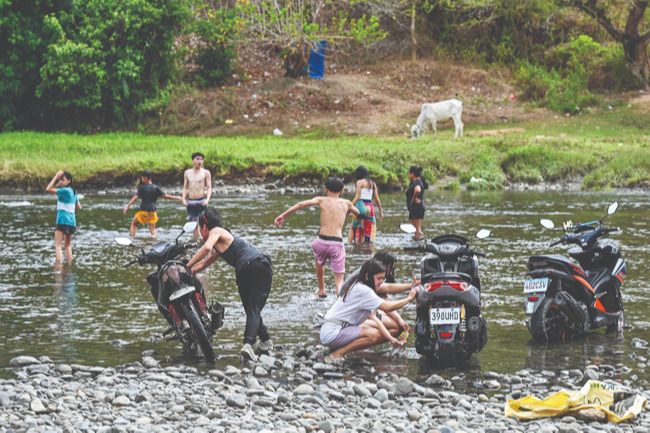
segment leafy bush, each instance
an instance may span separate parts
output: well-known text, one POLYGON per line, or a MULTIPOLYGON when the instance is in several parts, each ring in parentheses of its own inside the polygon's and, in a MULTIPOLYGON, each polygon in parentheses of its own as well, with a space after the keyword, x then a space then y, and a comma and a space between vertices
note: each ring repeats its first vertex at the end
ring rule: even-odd
POLYGON ((194 81, 201 87, 216 87, 225 83, 232 73, 233 68, 232 63, 236 55, 232 42, 238 37, 244 22, 239 17, 239 9, 227 9, 222 7, 207 9, 207 3, 203 15, 193 21, 187 28, 185 32, 198 39, 190 49, 190 59, 192 63, 192 73, 194 81))
POLYGON ((160 91, 167 88, 175 74, 174 33, 185 23, 188 16, 185 3, 180 0, 132 0, 128 2, 116 2, 109 0, 89 0, 85 2, 66 0, 38 0, 34 2, 15 2, 18 6, 0 0, 0 10, 7 19, 0 19, 0 39, 8 41, 8 46, 0 56, 0 85, 12 89, 8 94, 2 93, 1 106, 7 106, 0 113, 0 123, 5 129, 35 125, 49 129, 59 129, 67 124, 78 129, 80 118, 87 119, 90 125, 108 125, 116 121, 126 121, 140 103, 149 98, 155 98, 160 91))

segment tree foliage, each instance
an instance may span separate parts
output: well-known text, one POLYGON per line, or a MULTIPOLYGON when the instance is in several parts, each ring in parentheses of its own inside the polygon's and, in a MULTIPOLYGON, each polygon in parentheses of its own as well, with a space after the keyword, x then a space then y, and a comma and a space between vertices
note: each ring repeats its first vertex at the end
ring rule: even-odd
POLYGON ((77 129, 81 124, 89 126, 107 125, 127 118, 139 104, 168 86, 175 71, 173 43, 175 33, 185 22, 188 12, 180 0, 132 0, 128 2, 105 0, 72 1, 38 0, 29 5, 18 1, 0 0, 0 8, 3 18, 0 24, 0 35, 8 49, 1 54, 0 81, 3 87, 0 121, 4 129, 38 124, 42 129, 69 125, 77 129))

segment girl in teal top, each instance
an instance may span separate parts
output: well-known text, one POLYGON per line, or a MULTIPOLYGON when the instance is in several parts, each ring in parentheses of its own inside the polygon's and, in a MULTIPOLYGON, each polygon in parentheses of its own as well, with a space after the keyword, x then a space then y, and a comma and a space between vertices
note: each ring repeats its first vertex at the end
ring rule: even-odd
POLYGON ((47 187, 46 191, 57 195, 57 213, 55 233, 55 247, 57 264, 63 260, 62 245, 65 244, 65 255, 68 262, 72 262, 71 236, 76 232, 76 225, 75 210, 81 209, 81 207, 77 193, 71 186, 72 180, 72 175, 66 171, 58 171, 47 187), (57 180, 59 184, 59 188, 53 188, 57 180))

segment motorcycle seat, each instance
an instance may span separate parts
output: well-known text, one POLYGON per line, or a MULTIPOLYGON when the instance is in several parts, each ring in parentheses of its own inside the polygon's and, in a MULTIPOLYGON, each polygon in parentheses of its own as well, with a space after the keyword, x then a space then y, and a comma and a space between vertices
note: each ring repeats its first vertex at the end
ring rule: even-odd
POLYGON ((472 277, 466 273, 452 272, 435 272, 433 273, 429 273, 424 275, 422 279, 423 283, 427 282, 436 281, 445 281, 458 280, 466 282, 471 285, 472 281, 472 277))

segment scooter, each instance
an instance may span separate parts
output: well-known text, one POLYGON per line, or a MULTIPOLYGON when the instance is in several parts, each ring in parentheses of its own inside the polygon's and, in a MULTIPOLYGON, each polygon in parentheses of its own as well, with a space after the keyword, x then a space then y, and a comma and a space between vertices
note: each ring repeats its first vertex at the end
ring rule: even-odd
MULTIPOLYGON (((602 224, 606 217, 615 213, 618 207, 618 202, 614 202, 608 207, 607 214, 599 220, 574 224, 570 220, 562 226, 564 233, 560 239, 550 244, 551 247, 561 243, 577 245, 567 252, 579 265, 575 264, 567 258, 557 255, 530 256, 524 285, 525 303, 525 310, 528 315, 527 326, 534 339, 539 342, 554 341, 564 341, 593 329, 605 326, 611 331, 622 332, 624 327, 624 311, 620 289, 627 273, 627 268, 619 249, 612 245, 601 245, 599 239, 620 230, 616 227, 609 227, 602 224)), ((549 219, 541 219, 540 223, 544 228, 553 229, 555 224, 549 219)))
MULTIPOLYGON (((124 267, 130 266, 136 263, 140 265, 153 264, 157 265, 157 270, 149 274, 146 278, 151 288, 152 295, 156 301, 159 310, 171 326, 162 336, 174 333, 168 340, 179 340, 182 344, 185 353, 194 353, 199 347, 207 362, 212 362, 216 359, 211 343, 216 331, 223 325, 224 309, 220 303, 214 302, 209 309, 206 305, 206 298, 202 285, 196 276, 186 268, 187 261, 181 261, 175 260, 184 254, 189 249, 195 247, 195 243, 181 244, 177 242, 183 233, 194 232, 197 222, 188 222, 183 227, 182 231, 173 243, 159 242, 146 252, 142 249, 137 258, 126 263, 124 267)), ((132 239, 124 237, 118 237, 114 239, 121 246, 133 246, 132 239)))
MULTIPOLYGON (((488 340, 486 320, 481 315, 481 299, 478 256, 487 257, 484 253, 473 250, 465 237, 453 234, 446 234, 412 247, 404 247, 404 251, 414 251, 427 253, 420 261, 421 283, 416 296, 416 319, 414 329, 416 351, 430 360, 447 364, 470 359, 473 353, 478 353, 484 348, 488 340)), ((417 229, 411 224, 403 224, 399 227, 406 233, 415 233, 417 229)), ((491 230, 482 229, 475 235, 479 239, 484 239, 491 235, 491 230)))

